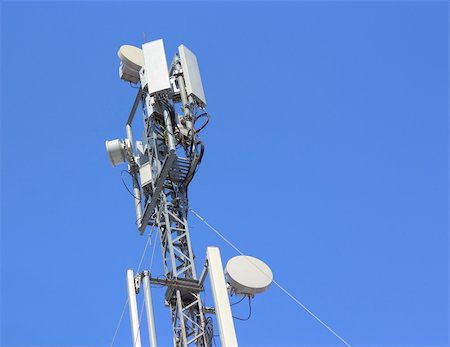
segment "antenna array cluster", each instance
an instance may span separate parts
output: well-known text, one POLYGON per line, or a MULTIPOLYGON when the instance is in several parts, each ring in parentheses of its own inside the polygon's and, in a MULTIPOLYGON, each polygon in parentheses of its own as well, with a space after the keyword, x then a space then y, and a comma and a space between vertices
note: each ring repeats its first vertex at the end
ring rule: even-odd
MULTIPOLYGON (((139 85, 135 100, 125 125, 126 139, 106 141, 106 148, 113 167, 126 161, 133 183, 133 195, 136 214, 136 223, 141 236, 149 225, 158 226, 164 269, 165 279, 151 278, 151 274, 145 272, 134 277, 128 272, 128 280, 133 337, 140 332, 137 323, 136 299, 131 297, 140 289, 140 281, 162 284, 167 287, 165 295, 165 304, 170 308, 174 338, 174 346, 211 346, 213 335, 212 319, 206 317, 206 313, 216 313, 219 326, 222 345, 231 346, 237 345, 228 296, 219 250, 213 247, 208 248, 207 261, 199 278, 196 270, 188 223, 188 187, 202 160, 205 148, 198 134, 208 124, 209 116, 206 110, 206 100, 196 56, 185 45, 180 45, 168 68, 163 41, 157 40, 143 44, 141 48, 125 45, 120 48, 118 54, 121 61, 119 71, 120 79, 139 85), (205 278, 209 274, 216 308, 208 309, 203 306, 200 296, 205 278), (142 140, 134 142, 132 127, 133 119, 140 104, 142 108, 144 131, 142 140)), ((266 289, 272 280, 272 274, 265 264, 254 258, 250 259, 231 259, 232 265, 227 273, 228 285, 232 293, 251 296, 266 289), (242 269, 248 267, 247 261, 260 262, 258 266, 266 266, 264 277, 256 269, 245 270, 253 273, 249 281, 242 269)), ((144 285, 151 346, 156 346, 156 333, 154 328, 149 285, 144 285)), ((132 341, 135 346, 140 346, 140 337, 132 341)))

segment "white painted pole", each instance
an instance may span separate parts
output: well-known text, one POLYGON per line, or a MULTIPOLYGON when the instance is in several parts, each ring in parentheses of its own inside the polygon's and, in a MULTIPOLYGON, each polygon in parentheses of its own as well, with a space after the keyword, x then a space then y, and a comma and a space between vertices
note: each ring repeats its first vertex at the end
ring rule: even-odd
POLYGON ((215 247, 207 247, 207 256, 210 282, 214 300, 216 317, 219 327, 221 345, 224 347, 237 347, 238 345, 231 310, 229 299, 224 276, 222 263, 219 248, 215 247))
POLYGON ((134 347, 141 347, 141 340, 139 326, 138 311, 137 306, 136 295, 133 270, 129 269, 127 272, 127 283, 129 303, 130 318, 132 334, 133 344, 134 347))
POLYGON ((146 309, 147 321, 149 336, 149 343, 150 347, 157 347, 157 342, 155 324, 154 319, 152 299, 151 292, 150 282, 149 277, 150 279, 150 274, 148 271, 144 271, 143 282, 144 297, 146 309))

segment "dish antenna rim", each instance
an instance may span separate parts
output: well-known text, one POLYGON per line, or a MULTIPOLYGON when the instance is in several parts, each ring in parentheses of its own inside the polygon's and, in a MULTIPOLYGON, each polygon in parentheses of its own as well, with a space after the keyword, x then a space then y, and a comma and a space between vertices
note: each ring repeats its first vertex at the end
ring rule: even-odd
POLYGON ((252 256, 240 255, 232 258, 227 262, 224 273, 226 280, 232 289, 237 294, 254 296, 253 295, 266 291, 272 282, 273 280, 273 274, 269 266, 261 260, 252 256))
POLYGON ((122 63, 132 69, 136 71, 140 71, 140 70, 144 65, 144 57, 142 49, 138 47, 131 45, 122 45, 118 50, 117 54, 122 63))

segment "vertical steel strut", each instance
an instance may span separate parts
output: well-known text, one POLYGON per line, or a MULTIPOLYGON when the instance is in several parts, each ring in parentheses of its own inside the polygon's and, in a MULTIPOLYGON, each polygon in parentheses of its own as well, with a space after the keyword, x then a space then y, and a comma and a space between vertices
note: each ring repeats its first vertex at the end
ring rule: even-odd
MULTIPOLYGON (((174 144, 177 140, 173 131, 172 123, 176 121, 173 107, 170 103, 170 99, 163 98, 159 99, 146 95, 143 100, 145 106, 144 113, 144 121, 146 128, 145 154, 149 161, 153 174, 151 188, 145 197, 147 201, 146 207, 157 201, 154 210, 149 212, 151 216, 146 225, 155 223, 159 229, 165 277, 173 283, 178 279, 192 281, 193 285, 198 284, 193 252, 191 244, 187 219, 188 208, 187 185, 192 178, 193 166, 198 155, 195 148, 196 134, 192 129, 192 137, 182 156, 178 155, 174 144)), ((205 333, 205 318, 198 290, 175 285, 169 285, 166 292, 165 301, 170 308, 174 335, 174 346, 209 346, 208 339, 205 333)), ((182 145, 177 152, 183 152, 182 145)))
POLYGON ((170 308, 174 337, 174 347, 199 346, 210 346, 213 334, 211 319, 206 320, 200 297, 202 286, 197 277, 187 218, 188 212, 188 187, 202 159, 204 147, 197 134, 208 124, 209 117, 205 109, 206 103, 196 57, 185 45, 180 45, 169 70, 162 40, 156 40, 142 44, 142 49, 124 44, 119 50, 118 55, 121 60, 119 72, 120 78, 131 83, 139 83, 139 89, 126 124, 127 139, 123 140, 106 141, 106 148, 113 166, 126 161, 133 183, 133 195, 136 214, 136 223, 141 234, 144 234, 148 225, 158 226, 162 251, 166 290, 164 303, 170 308), (133 143, 132 120, 141 103, 144 123, 143 140, 133 143), (202 117, 204 121, 200 127, 195 128, 195 123, 202 117))

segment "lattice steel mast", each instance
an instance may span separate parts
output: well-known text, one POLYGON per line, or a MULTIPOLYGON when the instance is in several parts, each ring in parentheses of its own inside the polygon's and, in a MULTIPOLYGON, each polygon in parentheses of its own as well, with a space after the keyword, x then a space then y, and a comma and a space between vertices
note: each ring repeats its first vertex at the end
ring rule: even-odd
POLYGON ((154 322, 150 283, 166 286, 165 304, 170 308, 173 332, 174 347, 211 346, 214 335, 211 316, 206 318, 205 314, 216 314, 222 347, 238 347, 228 294, 228 287, 232 294, 252 297, 268 288, 272 280, 272 273, 269 267, 258 259, 242 255, 230 259, 224 274, 220 251, 217 247, 207 247, 205 264, 199 277, 197 275, 187 219, 189 207, 188 188, 202 160, 204 148, 198 134, 207 125, 209 118, 206 108, 206 102, 196 56, 182 44, 168 69, 162 39, 145 43, 141 48, 125 45, 120 48, 118 54, 121 61, 120 78, 138 85, 138 91, 125 127, 127 136, 125 140, 106 141, 106 148, 113 166, 127 161, 133 184, 133 195, 136 214, 136 223, 142 236, 148 226, 157 227, 159 231, 164 270, 164 279, 152 278, 148 270, 134 276, 133 270, 127 270, 127 281, 131 326, 134 347, 141 347, 140 324, 137 309, 136 295, 143 286, 150 346, 157 347, 156 331, 154 322), (144 128, 142 140, 134 144, 132 124, 138 105, 142 106, 144 128), (200 296, 207 273, 209 276, 215 307, 203 308, 200 296))
POLYGON ((204 147, 198 136, 199 131, 204 128, 209 118, 205 109, 206 104, 196 58, 184 45, 180 46, 168 71, 162 39, 142 45, 143 61, 140 61, 139 52, 130 46, 123 46, 119 52, 121 59, 121 78, 134 83, 140 82, 138 93, 126 125, 127 137, 125 141, 107 141, 106 145, 113 165, 127 160, 132 178, 138 228, 142 235, 148 225, 156 225, 159 229, 165 276, 164 283, 167 287, 165 302, 170 307, 174 336, 174 346, 211 346, 212 333, 211 320, 207 323, 199 294, 203 284, 198 280, 187 220, 188 208, 188 187, 202 159, 204 147), (131 124, 135 113, 140 103, 142 104, 144 127, 144 135, 142 141, 137 142, 134 149, 131 124), (202 126, 198 125, 198 119, 203 119, 202 126))

